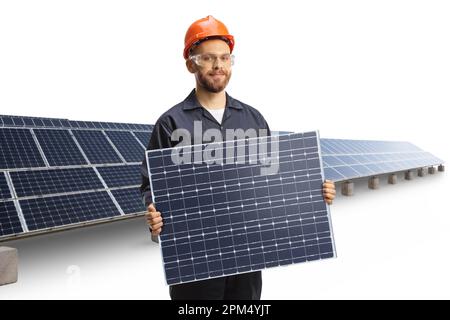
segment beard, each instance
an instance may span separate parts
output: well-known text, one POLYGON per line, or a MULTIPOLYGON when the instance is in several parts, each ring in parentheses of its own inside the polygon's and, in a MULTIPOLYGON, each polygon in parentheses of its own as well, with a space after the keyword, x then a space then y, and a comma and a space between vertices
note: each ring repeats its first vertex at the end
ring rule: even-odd
POLYGON ((213 71, 211 72, 206 73, 208 74, 203 74, 200 72, 197 73, 197 79, 201 87, 202 87, 208 91, 213 93, 217 93, 223 91, 226 87, 231 77, 231 72, 229 71, 221 71, 219 72, 213 71), (220 79, 214 79, 210 77, 212 77, 211 73, 219 73, 224 75, 225 76, 220 79))

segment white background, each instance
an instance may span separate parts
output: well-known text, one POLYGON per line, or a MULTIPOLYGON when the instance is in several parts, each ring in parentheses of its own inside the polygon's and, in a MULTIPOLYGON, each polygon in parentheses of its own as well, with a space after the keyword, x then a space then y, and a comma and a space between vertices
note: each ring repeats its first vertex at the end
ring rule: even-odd
MULTIPOLYGON (((193 21, 210 14, 223 21, 236 39, 236 63, 228 90, 232 96, 259 109, 273 130, 301 131, 319 128, 322 137, 389 140, 407 140, 443 159, 450 159, 447 109, 450 105, 450 4, 446 1, 168 1, 0 1, 0 114, 66 118, 75 120, 154 123, 159 115, 186 97, 194 85, 194 79, 185 69, 182 54, 185 31, 193 21)), ((338 258, 329 260, 263 271, 263 299, 283 299, 450 298, 450 211, 448 207, 448 172, 389 185, 383 176, 380 190, 367 190, 366 181, 357 182, 354 197, 338 197, 331 208, 338 258)), ((5 243, 20 250, 20 278, 17 284, 0 287, 0 299, 17 298, 83 298, 166 299, 170 296, 165 286, 158 245, 151 243, 143 219, 138 219, 5 243)))

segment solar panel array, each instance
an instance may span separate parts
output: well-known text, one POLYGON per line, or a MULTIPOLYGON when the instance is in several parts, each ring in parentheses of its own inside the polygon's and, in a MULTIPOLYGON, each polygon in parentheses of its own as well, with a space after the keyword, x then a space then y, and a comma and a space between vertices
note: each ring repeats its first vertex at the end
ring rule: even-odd
POLYGON ((140 172, 141 162, 145 155, 144 139, 149 139, 152 127, 148 125, 117 123, 74 121, 59 119, 7 116, 0 116, 0 240, 4 240, 39 233, 76 227, 84 225, 126 218, 142 214, 145 210, 138 189, 141 182, 140 172))
MULTIPOLYGON (((0 116, 0 241, 31 234, 64 229, 92 223, 121 219, 143 213, 144 210, 138 188, 141 182, 140 173, 140 165, 151 134, 153 125, 81 121, 74 121, 63 119, 9 116, 0 116), (75 204, 65 207, 62 200, 72 200, 75 204), (103 216, 102 210, 108 210, 107 217, 103 216)), ((325 177, 331 180, 340 181, 440 164, 444 162, 409 143, 403 142, 364 141, 332 139, 320 139, 325 177)))
POLYGON ((443 164, 442 160, 427 152, 408 142, 373 141, 361 140, 327 139, 321 139, 322 156, 325 175, 326 178, 337 182, 352 179, 408 170, 435 165, 443 164))
MULTIPOLYGON (((260 270, 266 268, 334 257, 334 249, 329 212, 322 195, 322 184, 323 180, 317 132, 308 132, 276 137, 246 140, 246 151, 257 144, 259 151, 262 144, 278 142, 279 152, 270 164, 278 164, 278 170, 268 174, 262 173, 263 163, 250 161, 249 151, 241 158, 236 150, 238 143, 222 143, 202 145, 203 150, 214 146, 229 158, 219 163, 202 162, 174 164, 171 157, 173 149, 147 151, 147 157, 154 201, 159 211, 164 213, 164 228, 160 236, 160 240, 167 283, 171 285, 234 274, 260 270)), ((199 147, 183 147, 183 155, 192 155, 199 147)))

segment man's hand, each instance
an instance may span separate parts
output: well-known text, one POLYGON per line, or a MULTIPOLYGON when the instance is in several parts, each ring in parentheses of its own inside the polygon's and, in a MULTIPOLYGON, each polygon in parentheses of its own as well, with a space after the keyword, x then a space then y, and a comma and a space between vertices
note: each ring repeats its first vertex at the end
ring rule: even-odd
POLYGON ((152 203, 148 206, 148 210, 145 215, 148 224, 151 230, 152 235, 154 236, 158 236, 161 232, 163 223, 162 220, 161 213, 157 211, 155 207, 152 203))
POLYGON ((323 193, 324 199, 326 202, 326 203, 330 205, 334 199, 336 194, 335 186, 333 181, 329 180, 325 180, 325 181, 323 184, 323 193))

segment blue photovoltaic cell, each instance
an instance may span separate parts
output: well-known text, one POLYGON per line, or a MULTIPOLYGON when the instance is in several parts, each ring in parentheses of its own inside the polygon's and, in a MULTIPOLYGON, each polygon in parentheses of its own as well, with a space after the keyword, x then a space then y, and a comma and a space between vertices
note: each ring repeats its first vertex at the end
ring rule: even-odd
POLYGON ((73 168, 69 169, 57 169, 30 171, 11 172, 10 175, 18 197, 37 196, 52 194, 103 189, 105 189, 95 172, 92 168, 73 168))
POLYGON ((11 198, 11 194, 9 189, 5 175, 5 173, 1 172, 0 173, 0 200, 9 199, 11 198))
POLYGON ((36 129, 34 131, 37 138, 50 165, 51 166, 81 165, 88 164, 70 134, 68 130, 36 129))
POLYGON ((23 127, 25 124, 23 119, 19 117, 14 117, 13 120, 14 125, 19 127, 23 127))
POLYGON ((30 231, 66 226, 72 224, 87 222, 92 222, 96 220, 107 218, 111 218, 120 214, 117 208, 114 204, 106 191, 101 192, 94 192, 61 196, 57 196, 33 199, 21 200, 19 201, 28 227, 30 231))
POLYGON ((138 165, 127 165, 125 166, 119 166, 97 167, 98 171, 109 188, 129 186, 137 186, 142 183, 140 170, 142 166, 138 165))
MULTIPOLYGON (((147 152, 150 178, 156 207, 163 214, 164 226, 160 238, 166 280, 169 285, 258 270, 271 267, 333 257, 334 249, 329 212, 322 195, 323 178, 316 131, 268 138, 274 144, 279 137, 279 157, 271 155, 269 163, 275 166, 279 160, 279 170, 271 174, 264 174, 261 163, 226 161, 223 165, 203 163, 174 165, 171 156, 172 149, 153 150, 147 152)), ((250 144, 255 147, 256 140, 251 138, 250 144)), ((224 144, 210 144, 222 148, 224 144)), ((188 147, 183 151, 187 152, 193 147, 188 147)), ((230 150, 223 150, 224 156, 230 150)), ((203 145, 205 151, 209 148, 203 145)))
POLYGON ((35 127, 45 127, 43 120, 44 119, 37 118, 33 119, 33 120, 35 127))
POLYGON ((121 207, 125 214, 131 214, 142 213, 146 211, 145 205, 143 203, 139 188, 133 187, 134 188, 119 189, 111 191, 113 195, 121 207))
POLYGON ((141 162, 145 155, 145 150, 139 143, 136 139, 130 132, 122 131, 106 131, 106 133, 115 146, 127 162, 141 162))
POLYGON ((92 164, 120 163, 122 162, 118 155, 110 144, 105 136, 101 131, 83 130, 72 130, 73 133, 83 150, 86 155, 92 164))
POLYGON ((325 178, 335 181, 340 181, 401 171, 442 164, 442 160, 427 152, 408 142, 375 141, 359 140, 327 139, 321 139, 321 146, 325 178))
POLYGON ((30 130, 26 129, 22 129, 0 128, 0 169, 22 168, 37 167, 45 167, 44 162, 34 141, 30 130))
POLYGON ((0 237, 11 235, 18 234, 23 232, 17 212, 13 201, 6 201, 4 202, 0 202, 0 237))
POLYGON ((26 126, 30 127, 34 127, 35 126, 34 122, 32 118, 24 118, 24 122, 26 126))
POLYGON ((151 132, 133 132, 135 135, 145 147, 147 147, 149 143, 151 134, 151 132))
POLYGON ((3 126, 14 126, 14 123, 12 117, 8 116, 2 116, 2 118, 1 118, 3 126))

